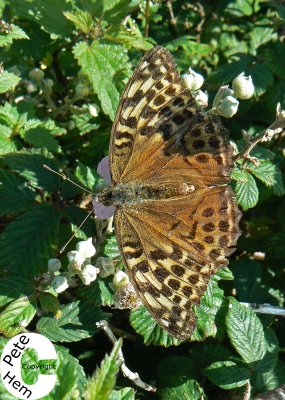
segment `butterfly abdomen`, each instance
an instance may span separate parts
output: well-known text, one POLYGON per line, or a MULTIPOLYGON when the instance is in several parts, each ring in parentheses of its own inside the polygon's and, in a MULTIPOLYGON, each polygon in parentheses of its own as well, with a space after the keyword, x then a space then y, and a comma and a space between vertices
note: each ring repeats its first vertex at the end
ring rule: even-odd
POLYGON ((186 195, 195 190, 194 186, 190 184, 178 183, 176 184, 172 182, 171 183, 157 184, 143 184, 129 183, 119 184, 114 187, 106 187, 97 197, 97 199, 106 206, 112 205, 115 206, 121 206, 125 205, 130 206, 153 200, 159 200, 170 199, 186 195))

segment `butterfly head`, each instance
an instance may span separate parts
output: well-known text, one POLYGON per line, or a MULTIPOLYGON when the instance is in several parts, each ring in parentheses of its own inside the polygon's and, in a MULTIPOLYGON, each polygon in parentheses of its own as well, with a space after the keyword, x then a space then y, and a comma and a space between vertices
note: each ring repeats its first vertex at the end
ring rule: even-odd
POLYGON ((112 187, 108 186, 104 188, 102 192, 101 192, 97 195, 96 200, 101 203, 105 206, 108 206, 113 205, 114 201, 113 200, 113 191, 112 187))

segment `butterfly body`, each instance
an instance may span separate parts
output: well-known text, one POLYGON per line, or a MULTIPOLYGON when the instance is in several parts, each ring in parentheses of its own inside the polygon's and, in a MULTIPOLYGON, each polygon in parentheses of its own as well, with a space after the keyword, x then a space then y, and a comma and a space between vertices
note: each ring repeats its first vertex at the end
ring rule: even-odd
POLYGON ((228 264, 227 257, 233 252, 240 233, 238 224, 241 217, 230 184, 230 174, 233 167, 232 158, 233 151, 228 138, 228 133, 216 116, 205 113, 197 107, 191 94, 184 86, 171 55, 166 49, 157 46, 146 54, 136 69, 121 98, 112 131, 110 146, 110 167, 112 184, 96 197, 104 204, 115 206, 115 230, 120 249, 132 283, 141 300, 161 327, 168 331, 171 335, 182 340, 190 338, 195 327, 196 319, 193 306, 197 305, 206 289, 211 276, 228 264))

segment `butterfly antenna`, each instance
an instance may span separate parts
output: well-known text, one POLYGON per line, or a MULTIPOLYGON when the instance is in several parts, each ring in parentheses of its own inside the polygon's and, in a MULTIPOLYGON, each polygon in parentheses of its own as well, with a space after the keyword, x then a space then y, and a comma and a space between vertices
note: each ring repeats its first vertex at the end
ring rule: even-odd
POLYGON ((75 236, 82 226, 83 226, 86 221, 94 211, 94 208, 92 208, 92 209, 84 219, 79 226, 78 226, 73 234, 65 244, 60 250, 59 253, 62 254, 66 248, 67 246, 75 236))
MULTIPOLYGON (((66 176, 65 174, 57 172, 47 165, 43 163, 43 167, 49 171, 57 175, 62 178, 62 179, 67 181, 81 189, 93 195, 95 194, 86 188, 78 184, 66 176)), ((76 229, 74 233, 60 250, 59 253, 62 254, 66 248, 67 246, 75 236, 80 229, 84 224, 86 221, 94 211, 94 208, 92 208, 92 209, 80 224, 76 229)))
POLYGON ((57 175, 61 177, 62 179, 67 181, 76 186, 84 191, 85 191, 93 195, 94 195, 94 193, 90 191, 86 188, 78 184, 66 176, 65 174, 61 173, 58 172, 49 167, 48 165, 44 164, 43 163, 43 167, 49 171, 52 172, 57 175))

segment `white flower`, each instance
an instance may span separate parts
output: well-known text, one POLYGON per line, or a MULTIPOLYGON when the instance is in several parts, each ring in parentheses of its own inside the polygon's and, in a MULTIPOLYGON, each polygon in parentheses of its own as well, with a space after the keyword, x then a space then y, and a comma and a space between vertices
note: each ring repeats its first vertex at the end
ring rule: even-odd
POLYGON ((226 118, 230 118, 237 113, 239 102, 235 97, 232 96, 228 96, 226 97, 218 103, 214 111, 215 111, 215 114, 219 115, 226 118))
POLYGON ((232 92, 234 91, 227 86, 229 85, 225 85, 220 87, 213 101, 213 109, 215 109, 220 102, 221 101, 228 96, 232 96, 234 92, 232 92))
POLYGON ((35 68, 29 72, 29 78, 32 80, 37 81, 41 81, 44 77, 44 73, 41 69, 37 68, 35 68))
POLYGON ((113 285, 115 289, 119 288, 126 285, 130 283, 128 275, 124 272, 120 270, 117 270, 114 276, 113 281, 113 285))
POLYGON ((76 246, 76 250, 86 259, 86 258, 90 258, 94 256, 96 252, 96 250, 92 243, 92 238, 88 238, 87 240, 78 242, 76 246))
POLYGON ((96 261, 95 266, 100 269, 99 276, 103 278, 104 278, 114 273, 115 267, 112 259, 108 257, 98 257, 96 261))
POLYGON ((90 264, 86 265, 85 265, 80 273, 80 277, 82 281, 85 285, 89 285, 90 283, 96 279, 97 275, 100 271, 99 269, 94 266, 90 264))
POLYGON ((185 85, 190 91, 197 90, 203 85, 204 81, 204 79, 202 75, 198 73, 197 73, 190 67, 188 70, 188 72, 182 76, 183 81, 185 85))
POLYGON ((194 96, 196 104, 202 107, 207 107, 208 105, 208 97, 207 93, 203 92, 202 90, 198 90, 198 92, 194 94, 194 96))
POLYGON ((234 91, 234 95, 238 98, 243 99, 243 100, 248 99, 252 97, 254 93, 254 87, 253 82, 251 76, 245 76, 243 72, 233 80, 232 86, 234 91))
POLYGON ((94 105, 90 104, 89 103, 88 108, 89 112, 91 116, 96 117, 98 116, 98 111, 97 109, 94 105))
POLYGON ((61 267, 61 263, 59 259, 49 259, 48 262, 48 269, 50 272, 54 272, 59 271, 61 267))
POLYGON ((58 276, 56 276, 51 283, 51 287, 58 293, 61 293, 66 290, 69 287, 66 276, 60 275, 58 276))
POLYGON ((80 269, 86 258, 81 252, 77 251, 70 251, 72 252, 68 252, 67 255, 69 262, 70 263, 68 267, 72 269, 80 269))

